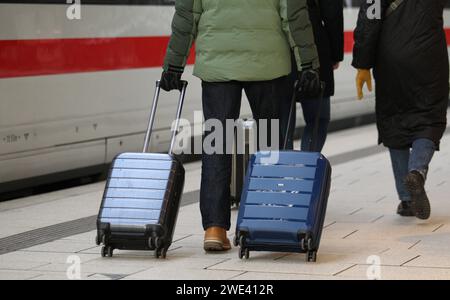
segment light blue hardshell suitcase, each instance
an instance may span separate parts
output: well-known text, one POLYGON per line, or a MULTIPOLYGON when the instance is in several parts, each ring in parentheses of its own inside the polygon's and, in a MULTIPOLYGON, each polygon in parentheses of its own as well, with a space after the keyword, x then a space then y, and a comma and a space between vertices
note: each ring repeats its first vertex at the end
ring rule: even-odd
POLYGON ((97 221, 97 236, 96 241, 97 245, 103 244, 101 255, 112 257, 114 249, 135 250, 154 250, 157 258, 165 258, 168 249, 171 245, 185 180, 185 171, 182 164, 172 153, 187 86, 187 82, 183 82, 183 87, 181 91, 178 105, 176 126, 172 138, 169 154, 147 153, 149 147, 151 134, 156 112, 157 104, 160 92, 160 82, 157 81, 152 111, 145 140, 143 153, 124 153, 117 156, 112 163, 97 221))

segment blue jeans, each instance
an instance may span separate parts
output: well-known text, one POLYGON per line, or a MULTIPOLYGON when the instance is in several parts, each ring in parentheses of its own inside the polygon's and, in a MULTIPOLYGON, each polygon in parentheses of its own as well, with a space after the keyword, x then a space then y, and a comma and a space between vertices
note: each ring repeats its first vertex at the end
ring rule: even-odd
MULTIPOLYGON (((301 104, 304 118, 306 124, 301 141, 301 151, 309 151, 317 114, 319 107, 319 99, 309 99, 307 100, 302 100, 301 104)), ((322 101, 321 108, 317 140, 311 150, 321 152, 324 146, 327 137, 329 122, 330 124, 330 97, 324 97, 322 101)), ((283 142, 286 134, 291 102, 291 97, 286 97, 280 107, 280 121, 281 137, 283 142)), ((290 132, 288 134, 287 150, 293 150, 293 139, 296 117, 296 111, 294 111, 290 126, 290 132)))
POLYGON ((394 174, 396 187, 400 201, 411 201, 411 196, 404 185, 404 181, 409 172, 414 171, 418 171, 426 179, 429 167, 429 165, 436 150, 436 146, 434 142, 428 139, 422 138, 414 141, 411 149, 389 149, 390 151, 391 160, 394 174))

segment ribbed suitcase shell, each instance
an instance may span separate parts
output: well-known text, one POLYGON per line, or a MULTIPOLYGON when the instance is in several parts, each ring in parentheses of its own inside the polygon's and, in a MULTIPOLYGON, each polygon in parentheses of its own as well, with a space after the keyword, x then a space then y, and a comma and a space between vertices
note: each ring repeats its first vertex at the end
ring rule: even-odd
POLYGON ((167 154, 139 153, 125 153, 116 157, 112 164, 98 218, 98 243, 103 240, 106 246, 115 249, 142 250, 151 250, 160 249, 160 255, 164 257, 167 250, 171 244, 184 184, 185 171, 183 165, 171 155, 167 154), (150 240, 158 236, 158 245, 150 240))
POLYGON ((319 247, 331 182, 331 167, 327 159, 319 153, 292 151, 280 151, 277 164, 264 164, 264 159, 267 159, 267 153, 258 153, 253 156, 250 162, 238 217, 235 244, 241 244, 241 257, 246 251, 272 251, 308 253, 312 256, 308 259, 315 261, 315 256, 319 247), (311 237, 310 247, 302 245, 302 240, 306 241, 311 237))

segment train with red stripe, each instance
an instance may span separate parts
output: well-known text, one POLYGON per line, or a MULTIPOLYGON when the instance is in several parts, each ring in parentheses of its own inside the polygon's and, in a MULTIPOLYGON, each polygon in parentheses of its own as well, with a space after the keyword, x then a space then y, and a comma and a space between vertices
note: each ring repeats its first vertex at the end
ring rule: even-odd
MULTIPOLYGON (((162 63, 170 33, 170 25, 174 10, 174 0, 23 0, 0 1, 0 193, 32 185, 84 175, 94 174, 105 167, 118 153, 128 151, 140 151, 155 83, 160 76, 162 63)), ((355 102, 354 71, 350 65, 351 60, 352 38, 358 12, 357 1, 345 0, 345 60, 336 74, 336 95, 332 100, 332 117, 334 124, 359 124, 373 118, 374 104, 372 100, 361 102, 355 102)), ((168 147, 171 122, 175 113, 176 95, 163 95, 159 109, 157 122, 151 147, 152 151, 165 151, 168 147)), ((200 90, 200 81, 191 75, 194 55, 191 55, 185 75, 190 84, 183 116, 194 123, 194 111, 201 111, 200 90)), ((250 111, 247 103, 243 101, 242 117, 249 117, 250 111)), ((445 14, 445 22, 450 26, 450 8, 445 14)), ((300 113, 296 124, 301 127, 303 123, 300 113)))

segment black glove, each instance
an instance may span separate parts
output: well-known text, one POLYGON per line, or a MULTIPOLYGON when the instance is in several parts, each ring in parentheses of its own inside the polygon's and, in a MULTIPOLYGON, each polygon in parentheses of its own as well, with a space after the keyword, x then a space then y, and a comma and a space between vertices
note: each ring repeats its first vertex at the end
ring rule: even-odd
POLYGON ((297 87, 298 96, 300 99, 304 99, 315 98, 319 96, 321 91, 321 84, 319 70, 311 69, 305 69, 299 73, 299 79, 297 87))
POLYGON ((162 76, 161 74, 160 86, 163 90, 167 91, 176 90, 180 90, 182 89, 182 85, 181 78, 182 73, 170 71, 163 71, 162 76))

